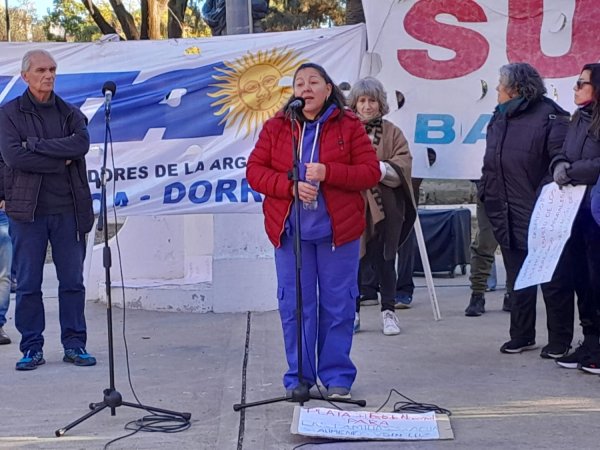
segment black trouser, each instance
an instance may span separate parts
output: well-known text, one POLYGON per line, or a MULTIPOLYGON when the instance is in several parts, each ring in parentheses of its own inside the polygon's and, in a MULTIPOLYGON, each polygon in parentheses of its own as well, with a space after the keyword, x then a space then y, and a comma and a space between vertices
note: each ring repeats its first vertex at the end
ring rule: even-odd
POLYGON ((546 307, 547 315, 548 343, 570 346, 572 341, 574 330, 574 293, 577 288, 574 283, 573 274, 573 247, 567 243, 550 282, 542 284, 541 287, 546 307))
POLYGON ((417 242, 415 232, 413 228, 404 243, 399 248, 397 254, 397 270, 396 293, 398 295, 405 295, 412 296, 414 292, 414 286, 413 277, 415 258, 415 253, 417 249, 417 242))
MULTIPOLYGON (((359 282, 361 295, 372 297, 376 297, 377 293, 372 293, 373 287, 379 285, 379 290, 381 297, 381 311, 389 310, 393 311, 395 307, 395 296, 396 282, 395 259, 384 261, 384 243, 375 238, 367 242, 366 253, 360 261, 359 270, 359 282)), ((360 312, 360 302, 357 298, 356 312, 360 312)))
MULTIPOLYGON (((567 346, 571 344, 573 336, 574 302, 573 285, 568 265, 572 263, 569 258, 561 258, 551 281, 541 286, 546 309, 548 336, 548 342, 567 346)), ((510 327, 510 335, 511 339, 535 340, 537 286, 533 286, 513 292, 510 327)), ((527 254, 525 250, 519 250, 502 248, 508 278, 515 279, 527 254)))
MULTIPOLYGON (((535 334, 537 285, 518 290, 513 290, 512 295, 512 302, 510 324, 510 338, 530 341, 535 339, 535 334)), ((515 280, 518 273, 528 253, 524 250, 516 249, 510 249, 506 247, 501 247, 508 279, 515 280)))
POLYGON ((582 208, 578 213, 573 225, 570 239, 567 243, 557 270, 561 269, 566 280, 572 279, 571 296, 573 291, 577 294, 577 302, 581 326, 585 341, 598 345, 600 334, 600 228, 595 222, 588 208, 582 208))

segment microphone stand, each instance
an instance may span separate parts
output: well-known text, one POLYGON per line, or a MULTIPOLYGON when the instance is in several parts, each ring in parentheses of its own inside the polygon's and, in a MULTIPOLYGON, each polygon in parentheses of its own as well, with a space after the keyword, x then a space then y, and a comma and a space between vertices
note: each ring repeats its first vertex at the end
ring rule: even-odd
POLYGON ((293 163, 292 171, 288 173, 288 178, 293 180, 294 202, 295 217, 294 224, 295 281, 296 293, 296 310, 295 312, 297 324, 296 332, 297 336, 297 355, 298 377, 299 384, 292 392, 291 396, 286 396, 267 399, 249 403, 238 403, 233 405, 234 411, 239 411, 246 408, 262 405, 285 401, 298 403, 302 406, 311 399, 323 400, 331 402, 355 404, 362 407, 366 406, 366 400, 340 399, 328 399, 320 395, 316 395, 310 394, 310 390, 308 384, 304 381, 303 370, 303 308, 301 276, 302 268, 301 241, 300 208, 301 203, 298 189, 300 160, 298 148, 298 141, 294 132, 294 124, 298 123, 297 108, 289 108, 288 113, 290 118, 291 124, 293 163))
MULTIPOLYGON (((67 431, 93 416, 106 408, 110 408, 111 416, 115 416, 117 407, 124 406, 144 410, 150 413, 157 413, 179 417, 189 422, 192 413, 171 411, 151 406, 123 401, 121 395, 115 388, 114 358, 113 337, 112 312, 111 281, 110 271, 111 265, 111 250, 109 246, 108 228, 106 182, 107 176, 107 157, 110 132, 110 105, 108 101, 105 105, 105 130, 103 163, 101 169, 101 202, 97 230, 103 232, 104 247, 103 252, 103 266, 105 270, 105 285, 107 301, 107 315, 109 374, 109 388, 103 390, 103 400, 98 403, 90 403, 88 407, 91 411, 62 428, 55 431, 55 437, 62 437, 67 431)), ((93 239, 93 236, 88 236, 88 239, 93 239)), ((112 145, 112 136, 110 139, 112 145)))

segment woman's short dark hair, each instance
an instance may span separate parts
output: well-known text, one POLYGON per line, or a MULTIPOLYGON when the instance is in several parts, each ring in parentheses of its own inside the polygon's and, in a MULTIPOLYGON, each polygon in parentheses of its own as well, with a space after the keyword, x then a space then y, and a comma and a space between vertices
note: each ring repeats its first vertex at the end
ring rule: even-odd
POLYGON ((389 111, 389 107, 385 90, 383 84, 375 78, 371 77, 365 77, 354 84, 351 88, 347 102, 350 108, 355 112, 359 97, 366 96, 373 98, 379 103, 379 111, 382 116, 387 114, 389 111))
MULTIPOLYGON (((297 68, 293 77, 293 84, 295 85, 296 77, 299 71, 309 68, 316 70, 328 85, 329 83, 332 87, 332 91, 326 103, 327 104, 335 104, 340 111, 339 118, 341 118, 344 114, 345 104, 346 104, 344 95, 337 85, 336 85, 323 67, 315 63, 304 63, 297 68)), ((293 94, 282 108, 285 112, 289 105, 295 98, 293 94)))
POLYGON ((592 88, 592 96, 593 100, 592 113, 592 119, 589 130, 596 138, 600 138, 600 63, 591 63, 583 66, 581 72, 588 70, 590 73, 590 81, 592 88))
POLYGON ((513 63, 502 66, 499 71, 500 75, 500 83, 510 92, 516 93, 527 100, 532 100, 541 98, 547 92, 542 78, 539 73, 534 67, 527 63, 513 63))

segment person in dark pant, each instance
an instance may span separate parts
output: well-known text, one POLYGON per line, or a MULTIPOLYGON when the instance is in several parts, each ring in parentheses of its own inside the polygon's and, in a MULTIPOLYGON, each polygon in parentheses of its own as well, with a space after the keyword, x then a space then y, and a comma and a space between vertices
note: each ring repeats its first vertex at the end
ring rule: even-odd
POLYGON ((399 248, 397 254, 397 260, 396 271, 397 277, 396 286, 395 309, 406 309, 410 308, 413 300, 414 290, 415 287, 413 277, 417 243, 414 227, 410 232, 405 242, 399 248))
MULTIPOLYGON (((411 307, 415 287, 413 277, 416 253, 418 249, 417 241, 415 232, 413 227, 410 232, 405 242, 399 248, 397 254, 397 265, 396 267, 397 275, 395 305, 395 309, 407 309, 411 307)), ((411 182, 412 186, 415 208, 417 208, 419 203, 419 191, 423 178, 412 178, 411 182)), ((432 149, 428 149, 428 157, 430 166, 435 162, 436 156, 432 149)))
MULTIPOLYGON (((380 182, 374 187, 365 191, 367 226, 361 240, 361 244, 365 249, 365 253, 361 259, 359 273, 374 270, 379 285, 381 297, 382 331, 387 336, 396 335, 401 332, 398 319, 395 313, 395 300, 397 279, 395 262, 398 248, 406 239, 412 228, 416 215, 411 181, 412 159, 406 139, 401 130, 383 117, 389 110, 384 88, 380 81, 371 77, 360 79, 352 88, 348 98, 349 107, 358 115, 376 151, 380 166, 381 173, 380 182)), ((360 329, 360 315, 361 297, 356 302, 355 332, 360 329)), ((361 290, 363 285, 361 276, 361 290)))
POLYGON ((598 179, 600 172, 600 63, 585 64, 574 88, 574 100, 578 108, 573 117, 561 153, 553 159, 551 166, 556 184, 562 185, 582 185, 587 186, 585 195, 573 224, 570 238, 567 243, 555 272, 565 279, 563 283, 571 296, 576 293, 580 320, 584 340, 572 354, 556 359, 557 364, 566 368, 580 368, 591 373, 600 374, 600 229, 594 220, 591 207, 591 192, 598 179))
POLYGON ((21 76, 29 87, 22 95, 0 107, 0 152, 0 200, 4 200, 9 221, 18 281, 16 294, 15 325, 21 335, 20 349, 24 356, 16 364, 16 370, 33 370, 45 362, 43 354, 45 318, 41 287, 47 247, 50 241, 59 284, 58 300, 62 344, 64 348, 63 361, 80 366, 94 365, 97 360, 86 352, 85 291, 83 281, 83 263, 85 256, 85 235, 92 229, 93 217, 91 194, 87 181, 85 158, 90 143, 85 116, 74 106, 66 102, 53 92, 57 65, 51 54, 43 50, 32 50, 25 54, 22 61, 21 76))
MULTIPOLYGON (((477 231, 474 239, 470 247, 471 252, 470 263, 471 268, 470 273, 470 277, 471 295, 469 303, 465 311, 465 316, 472 317, 477 317, 485 313, 485 292, 489 286, 489 280, 492 273, 495 257, 495 253, 498 247, 498 243, 493 233, 493 229, 489 220, 485 212, 484 204, 477 198, 476 210, 477 226, 477 231)), ((502 307, 503 311, 510 312, 512 307, 511 294, 515 280, 507 277, 506 280, 506 293, 505 293, 502 307)))
MULTIPOLYGON (((484 206, 503 255, 508 279, 515 280, 527 254, 527 237, 529 224, 538 193, 548 173, 551 159, 560 153, 569 122, 569 114, 545 95, 546 91, 541 76, 533 67, 525 63, 513 63, 501 67, 498 90, 498 104, 488 126, 482 174, 478 195, 484 206)), ((510 339, 500 347, 502 353, 516 353, 536 348, 535 335, 537 285, 513 291, 510 327, 510 339)), ((543 355, 551 349, 554 356, 560 351, 568 351, 570 342, 554 342, 553 327, 549 326, 549 345, 542 349, 543 355), (560 349, 550 348, 550 344, 562 344, 560 349)), ((562 322, 569 313, 561 314, 553 306, 546 309, 549 323, 562 322)), ((544 301, 548 304, 555 300, 545 297, 544 301)))

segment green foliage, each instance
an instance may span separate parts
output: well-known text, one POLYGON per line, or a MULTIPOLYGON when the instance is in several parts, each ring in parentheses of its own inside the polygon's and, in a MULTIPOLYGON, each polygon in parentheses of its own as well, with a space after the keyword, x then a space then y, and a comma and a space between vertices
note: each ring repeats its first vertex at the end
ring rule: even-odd
POLYGON ((336 0, 271 0, 271 13, 264 19, 263 24, 266 31, 284 31, 323 27, 328 26, 343 25, 345 22, 345 7, 346 1, 336 0))
POLYGON ((201 9, 201 0, 189 0, 184 19, 184 31, 183 29, 184 36, 189 38, 194 37, 211 37, 211 30, 202 18, 201 9))
MULTIPOLYGON (((36 18, 36 10, 34 2, 27 0, 20 0, 17 7, 13 5, 17 2, 12 2, 9 6, 10 37, 12 41, 16 42, 29 41, 44 41, 45 37, 42 25, 36 18)), ((4 2, 0 3, 0 40, 4 41, 8 40, 5 18, 4 2)))
MULTIPOLYGON (((35 2, 31 0, 20 0, 19 6, 9 9, 11 17, 11 37, 13 41, 41 41, 45 40, 87 42, 98 39, 101 35, 100 30, 80 0, 54 0, 54 4, 42 20, 36 19, 35 2)), ((324 27, 344 24, 348 0, 270 0, 271 12, 262 22, 265 31, 282 31, 324 27)), ((210 29, 202 19, 200 12, 203 0, 189 0, 183 22, 183 38, 210 36, 210 29)), ((122 29, 108 0, 92 0, 106 21, 123 37, 122 29)), ((141 22, 140 0, 125 0, 121 2, 133 17, 138 29, 141 22)), ((6 40, 5 22, 0 19, 0 39, 6 40)), ((166 25, 166 11, 162 10, 162 22, 166 25)), ((2 4, 0 9, 3 17, 2 4)), ((162 31, 167 26, 161 26, 162 31)))
POLYGON ((82 3, 77 0, 54 0, 54 7, 50 14, 44 17, 44 27, 48 40, 58 41, 83 42, 88 42, 96 39, 101 36, 100 30, 91 18, 82 3))
MULTIPOLYGON (((63 41, 88 42, 100 38, 102 33, 80 0, 54 0, 54 5, 48 15, 44 17, 44 29, 48 40, 63 41)), ((201 18, 200 13, 199 0, 189 0, 183 23, 184 27, 183 37, 193 37, 210 36, 210 30, 201 18)), ((94 5, 98 8, 107 22, 122 36, 124 35, 122 28, 108 0, 93 0, 94 5)), ((139 0, 128 0, 122 2, 132 16, 138 28, 141 21, 141 12, 139 0)), ((161 32, 166 35, 167 8, 161 10, 161 32)))

